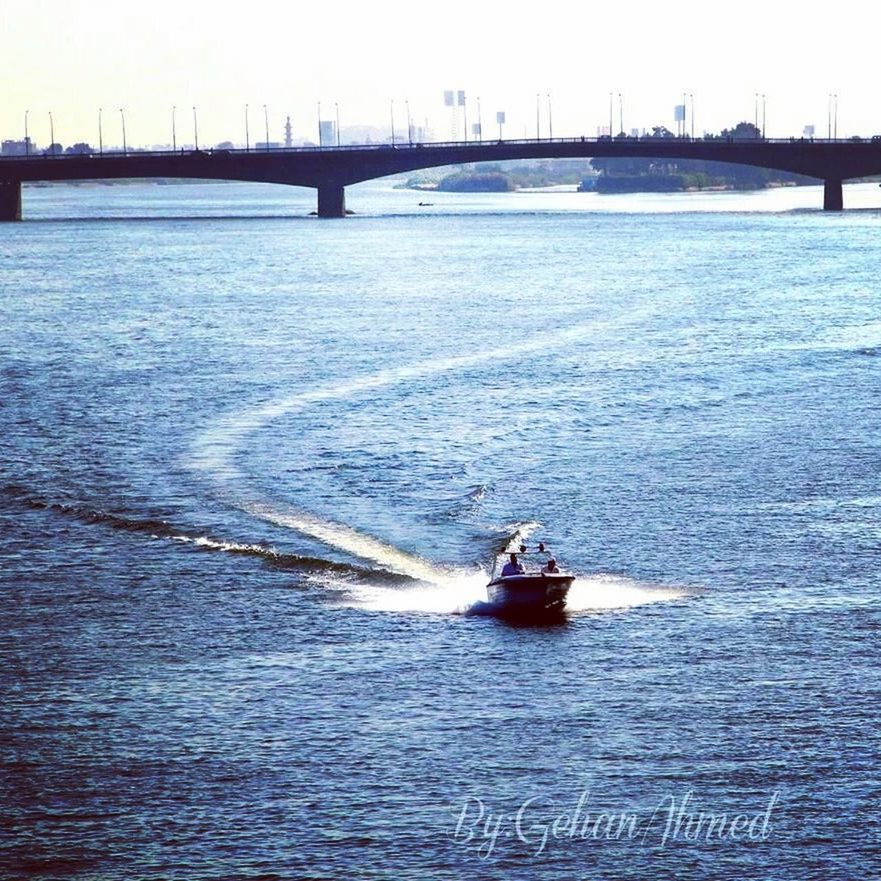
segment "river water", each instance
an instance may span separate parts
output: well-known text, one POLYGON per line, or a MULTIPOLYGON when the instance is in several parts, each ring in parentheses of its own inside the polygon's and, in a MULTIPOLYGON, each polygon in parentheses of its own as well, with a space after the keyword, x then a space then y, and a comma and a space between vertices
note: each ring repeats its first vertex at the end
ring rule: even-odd
POLYGON ((100 879, 366 878, 433 879, 860 878, 877 873, 881 476, 881 210, 877 186, 846 187, 844 214, 823 214, 817 187, 750 194, 627 196, 563 193, 458 195, 399 192, 382 182, 350 188, 348 221, 316 221, 313 192, 253 185, 80 186, 25 189, 25 223, 0 228, 0 565, 0 858, 3 876, 100 879), (545 540, 577 578, 565 621, 520 627, 488 613, 484 585, 497 554, 517 542, 545 540))

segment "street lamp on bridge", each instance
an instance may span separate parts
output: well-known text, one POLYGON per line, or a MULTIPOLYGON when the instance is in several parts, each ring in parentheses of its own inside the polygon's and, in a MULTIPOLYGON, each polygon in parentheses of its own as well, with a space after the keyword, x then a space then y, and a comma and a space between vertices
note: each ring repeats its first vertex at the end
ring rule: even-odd
POLYGON ((177 153, 176 152, 176 105, 173 105, 172 110, 172 132, 173 152, 177 153))
POLYGON ((29 155, 29 149, 30 145, 28 133, 28 119, 29 111, 26 108, 24 118, 24 138, 25 142, 26 156, 29 155))
POLYGON ((829 93, 827 97, 827 107, 828 139, 837 138, 838 93, 829 93))
POLYGON ((98 119, 99 149, 99 154, 103 155, 103 131, 102 120, 103 108, 99 106, 98 119))
POLYGON ((549 91, 546 95, 547 99, 548 113, 548 117, 549 139, 553 140, 552 115, 552 111, 551 94, 549 91))
POLYGON ((121 115, 122 132, 123 144, 123 152, 125 156, 127 153, 127 145, 126 132, 125 121, 124 108, 118 108, 121 115))
POLYGON ((54 124, 52 112, 48 111, 49 118, 50 122, 50 153, 53 157, 55 154, 55 147, 54 128, 54 124))
POLYGON ((269 152, 269 133, 268 112, 268 108, 265 103, 263 106, 264 111, 265 133, 265 149, 269 152))
POLYGON ((246 151, 249 151, 249 106, 246 102, 245 107, 245 123, 246 145, 246 151))
POLYGON ((194 134, 195 150, 198 151, 199 149, 198 133, 197 110, 196 106, 194 104, 193 108, 194 134))

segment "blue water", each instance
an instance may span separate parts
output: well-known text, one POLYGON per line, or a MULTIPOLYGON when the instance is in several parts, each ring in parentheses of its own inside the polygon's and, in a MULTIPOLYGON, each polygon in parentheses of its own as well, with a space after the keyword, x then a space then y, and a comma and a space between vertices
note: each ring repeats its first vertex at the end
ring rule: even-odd
POLYGON ((878 300, 881 212, 871 209, 878 188, 848 188, 845 200, 868 209, 824 215, 817 190, 655 197, 537 194, 426 197, 375 183, 349 192, 352 219, 317 222, 311 192, 241 184, 26 189, 23 224, 0 227, 0 696, 0 873, 4 877, 123 879, 327 878, 848 879, 878 876, 881 488, 881 311, 878 300), (518 626, 487 613, 484 586, 496 556, 519 539, 547 541, 577 578, 566 619, 547 626, 518 626))

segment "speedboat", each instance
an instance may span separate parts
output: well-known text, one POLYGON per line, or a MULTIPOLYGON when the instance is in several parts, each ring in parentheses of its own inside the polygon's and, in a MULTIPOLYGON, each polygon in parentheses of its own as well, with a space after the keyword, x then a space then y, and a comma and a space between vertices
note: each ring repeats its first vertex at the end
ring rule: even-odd
POLYGON ((564 608, 568 591, 575 579, 574 575, 560 571, 549 551, 540 543, 536 552, 530 552, 525 545, 520 545, 519 559, 534 553, 544 556, 542 569, 537 570, 523 566, 523 573, 496 575, 494 568, 487 590, 489 601, 505 613, 520 614, 561 612, 564 608))

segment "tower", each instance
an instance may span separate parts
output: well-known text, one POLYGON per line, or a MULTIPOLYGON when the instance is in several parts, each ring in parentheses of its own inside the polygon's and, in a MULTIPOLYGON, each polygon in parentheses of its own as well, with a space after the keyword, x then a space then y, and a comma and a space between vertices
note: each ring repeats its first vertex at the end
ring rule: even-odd
POLYGON ((285 147, 288 148, 292 147, 292 129, 290 115, 287 115, 286 120, 285 129, 284 127, 285 135, 285 147))

